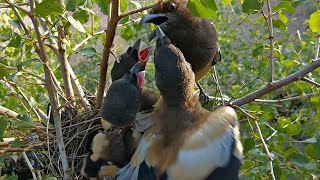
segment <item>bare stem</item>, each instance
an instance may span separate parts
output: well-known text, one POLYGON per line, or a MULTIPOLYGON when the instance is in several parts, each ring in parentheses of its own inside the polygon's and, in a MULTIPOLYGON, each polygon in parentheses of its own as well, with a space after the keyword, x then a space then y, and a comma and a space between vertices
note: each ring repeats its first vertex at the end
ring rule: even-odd
POLYGON ((239 107, 235 106, 232 107, 234 107, 241 111, 243 113, 250 119, 252 119, 255 123, 255 125, 260 137, 260 139, 267 154, 270 166, 270 173, 272 177, 273 180, 275 180, 275 177, 273 169, 273 159, 266 144, 260 128, 256 118, 255 118, 250 114, 244 110, 239 107))
POLYGON ((317 36, 318 38, 316 49, 316 53, 314 59, 315 60, 319 58, 320 42, 320 34, 317 36))
POLYGON ((9 109, 2 106, 0 106, 0 114, 2 114, 6 116, 7 117, 12 118, 16 118, 19 114, 9 109))
POLYGON ((32 174, 33 180, 37 180, 37 177, 35 173, 34 174, 34 169, 27 156, 25 152, 22 152, 22 154, 30 170, 32 174))
POLYGON ((309 83, 317 87, 320 87, 320 84, 312 80, 305 77, 301 77, 303 78, 301 80, 309 83))

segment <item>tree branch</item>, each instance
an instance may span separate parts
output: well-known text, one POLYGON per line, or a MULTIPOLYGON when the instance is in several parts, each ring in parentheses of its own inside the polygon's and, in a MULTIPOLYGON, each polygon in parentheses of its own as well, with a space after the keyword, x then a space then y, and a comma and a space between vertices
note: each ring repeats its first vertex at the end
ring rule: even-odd
MULTIPOLYGON (((30 17, 32 21, 37 38, 39 46, 40 54, 40 58, 43 63, 43 65, 45 73, 45 81, 49 95, 50 103, 52 107, 55 111, 53 111, 54 124, 55 124, 56 137, 59 151, 61 159, 64 177, 64 179, 69 180, 70 178, 69 167, 63 139, 61 127, 62 127, 61 122, 61 116, 60 118, 58 99, 55 93, 54 88, 54 84, 52 79, 51 72, 48 62, 48 57, 45 49, 45 45, 43 41, 42 42, 41 34, 39 28, 39 23, 38 19, 34 16, 30 16, 30 17)), ((29 0, 30 8, 30 9, 33 14, 34 10, 34 0, 29 0)))
POLYGON ((320 34, 317 35, 318 39, 316 49, 316 53, 314 59, 315 60, 319 58, 319 54, 320 44, 320 34))
POLYGON ((16 118, 19 114, 15 112, 0 105, 0 114, 3 114, 7 117, 12 118, 16 118))
POLYGON ((135 14, 139 12, 141 12, 145 10, 149 9, 157 5, 158 4, 160 3, 158 2, 144 7, 141 7, 141 8, 126 12, 119 15, 120 18, 123 18, 130 15, 135 14))
POLYGON ((37 177, 35 173, 34 174, 34 169, 27 156, 25 152, 22 152, 22 154, 31 172, 33 177, 33 180, 37 180, 37 177))
POLYGON ((98 87, 96 107, 97 106, 98 109, 102 105, 103 99, 104 89, 105 91, 106 77, 107 72, 109 57, 110 49, 113 43, 114 38, 117 26, 118 23, 120 19, 119 14, 119 0, 112 0, 111 3, 111 15, 110 19, 106 33, 106 40, 104 44, 104 49, 103 54, 100 65, 100 75, 98 87))
POLYGON ((20 9, 19 10, 23 12, 29 16, 32 16, 32 13, 21 7, 13 3, 8 0, 3 0, 8 4, 10 4, 8 5, 12 8, 20 9))
POLYGON ((303 78, 301 80, 309 83, 317 87, 320 87, 320 84, 312 80, 305 77, 301 77, 303 78))
POLYGON ((295 81, 301 80, 302 78, 303 77, 320 66, 320 59, 314 60, 311 64, 292 74, 288 76, 281 80, 275 81, 271 84, 269 84, 260 89, 241 98, 231 102, 232 105, 235 105, 240 106, 247 103, 251 102, 260 97, 274 90, 275 90, 295 81))

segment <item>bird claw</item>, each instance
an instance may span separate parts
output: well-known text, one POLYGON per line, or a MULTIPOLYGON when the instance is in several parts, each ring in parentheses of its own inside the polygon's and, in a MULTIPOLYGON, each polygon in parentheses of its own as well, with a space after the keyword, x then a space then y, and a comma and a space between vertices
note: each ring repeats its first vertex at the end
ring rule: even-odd
POLYGON ((209 95, 203 91, 200 91, 199 97, 199 101, 200 101, 202 105, 205 105, 209 103, 210 99, 209 95))

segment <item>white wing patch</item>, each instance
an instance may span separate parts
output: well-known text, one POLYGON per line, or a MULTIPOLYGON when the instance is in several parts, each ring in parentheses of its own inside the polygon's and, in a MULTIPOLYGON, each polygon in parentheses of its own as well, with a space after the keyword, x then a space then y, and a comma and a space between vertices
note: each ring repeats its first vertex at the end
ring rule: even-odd
MULTIPOLYGON (((178 155, 177 162, 173 165, 169 167, 167 172, 169 177, 173 179, 186 179, 184 180, 202 179, 206 178, 215 168, 226 166, 230 158, 232 145, 234 141, 233 138, 234 129, 230 126, 230 127, 222 136, 218 137, 210 142, 207 146, 194 149, 181 150, 178 155)), ((197 131, 196 134, 198 136, 203 136, 202 131, 197 131)))

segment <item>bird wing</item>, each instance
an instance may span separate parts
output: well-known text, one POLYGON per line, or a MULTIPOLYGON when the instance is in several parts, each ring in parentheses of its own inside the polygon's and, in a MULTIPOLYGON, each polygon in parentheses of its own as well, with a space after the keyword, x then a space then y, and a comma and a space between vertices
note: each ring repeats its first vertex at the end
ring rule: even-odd
POLYGON ((222 177, 226 177, 230 174, 233 174, 232 178, 238 176, 238 173, 242 159, 242 146, 239 138, 239 134, 237 118, 235 111, 230 107, 226 106, 211 112, 206 122, 201 125, 185 142, 181 148, 177 156, 176 162, 167 169, 167 176, 173 179, 204 179, 208 177, 216 177, 217 173, 222 173, 222 177), (234 163, 238 166, 233 167, 234 163))
MULTIPOLYGON (((160 176, 160 180, 163 175, 169 179, 186 179, 184 180, 204 179, 208 177, 228 177, 233 178, 237 177, 242 159, 242 146, 239 139, 239 133, 236 112, 230 107, 222 107, 210 113, 206 121, 186 139, 177 154, 175 162, 168 167, 165 173, 160 176)), ((155 167, 150 166, 148 162, 152 162, 147 157, 147 152, 152 143, 157 137, 157 136, 150 127, 145 133, 141 141, 129 164, 127 165, 118 172, 117 179, 126 180, 149 179, 157 179, 158 175, 155 167)))
POLYGON ((148 166, 145 160, 148 148, 149 148, 151 144, 154 137, 154 133, 152 133, 152 128, 151 128, 146 131, 141 139, 139 144, 133 156, 132 157, 130 162, 126 166, 119 170, 118 174, 116 179, 123 180, 137 180, 142 178, 140 177, 144 177, 141 179, 155 179, 156 176, 154 168, 148 166))

